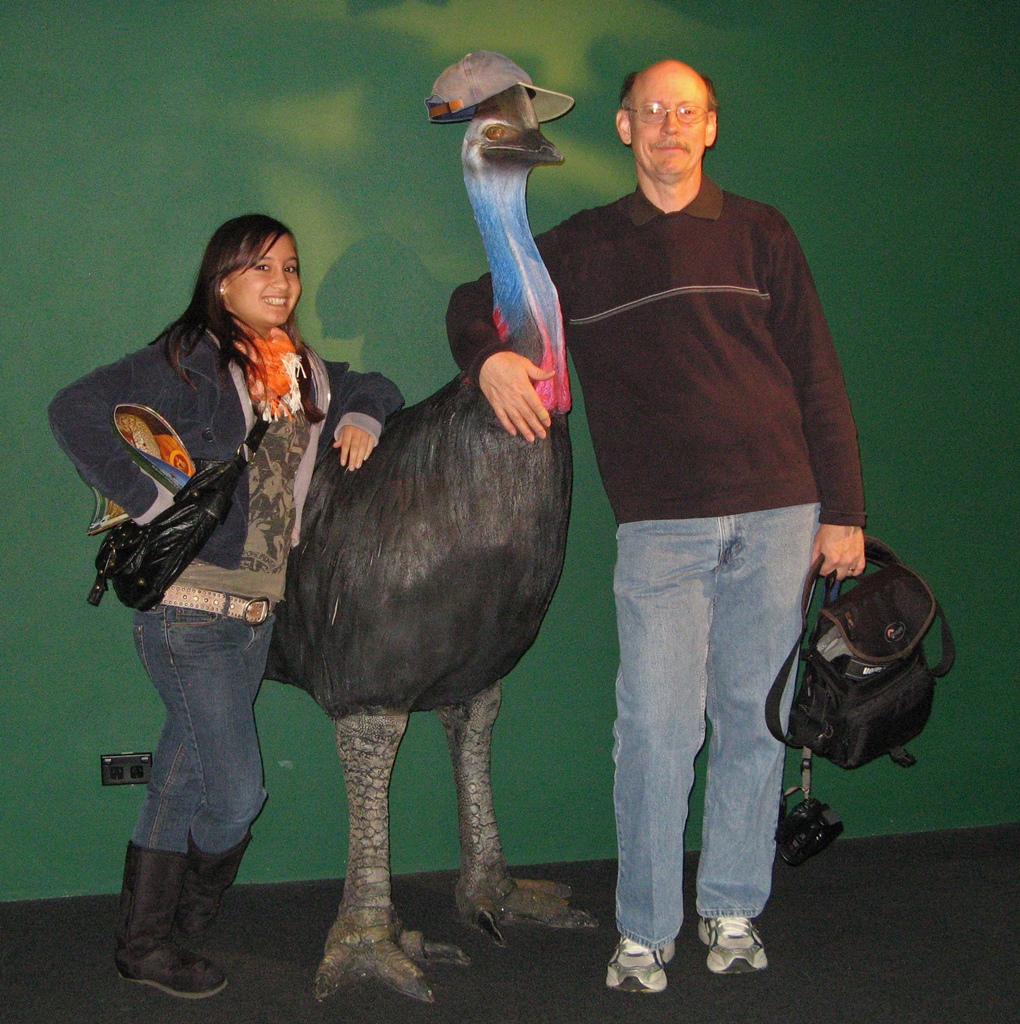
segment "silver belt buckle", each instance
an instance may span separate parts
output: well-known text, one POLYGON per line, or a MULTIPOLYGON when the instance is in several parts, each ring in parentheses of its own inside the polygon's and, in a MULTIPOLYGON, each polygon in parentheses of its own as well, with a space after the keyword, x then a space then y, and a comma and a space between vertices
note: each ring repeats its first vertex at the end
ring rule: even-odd
POLYGON ((249 625, 257 625, 263 623, 268 617, 270 609, 270 602, 265 598, 249 600, 244 607, 243 612, 243 621, 249 625))

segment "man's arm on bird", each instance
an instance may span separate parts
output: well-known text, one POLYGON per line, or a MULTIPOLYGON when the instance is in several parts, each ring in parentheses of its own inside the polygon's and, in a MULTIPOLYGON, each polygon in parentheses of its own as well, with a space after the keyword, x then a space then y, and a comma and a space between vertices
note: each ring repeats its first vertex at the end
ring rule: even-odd
POLYGON ((553 378, 553 371, 544 371, 522 355, 508 350, 495 353, 484 362, 479 375, 479 386, 490 403, 504 428, 513 436, 521 435, 529 442, 545 437, 552 419, 535 390, 533 382, 553 378))
POLYGON ((492 318, 492 293, 490 275, 485 275, 477 281, 458 287, 452 295, 447 314, 447 330, 454 358, 468 377, 476 381, 493 408, 500 422, 511 435, 520 435, 530 442, 545 437, 551 419, 534 388, 534 382, 551 378, 554 372, 543 370, 525 357, 513 352, 499 336, 492 318))

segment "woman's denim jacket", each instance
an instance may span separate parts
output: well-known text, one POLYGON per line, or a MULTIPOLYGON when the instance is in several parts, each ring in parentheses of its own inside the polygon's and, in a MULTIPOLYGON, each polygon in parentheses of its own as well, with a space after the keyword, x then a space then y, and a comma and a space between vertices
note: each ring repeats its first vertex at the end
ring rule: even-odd
MULTIPOLYGON (((113 408, 120 403, 141 403, 159 412, 175 429, 193 459, 216 460, 232 457, 256 418, 240 368, 232 365, 229 378, 219 374, 217 342, 208 334, 180 362, 191 383, 186 382, 167 362, 162 339, 107 366, 100 367, 58 392, 49 408, 50 425, 58 442, 85 481, 122 506, 139 523, 147 522, 171 503, 172 497, 133 462, 113 426, 113 408)), ((326 362, 309 349, 314 401, 327 417, 312 427, 310 442, 294 479, 296 512, 293 542, 298 543, 303 506, 318 453, 329 447, 342 426, 350 422, 379 437, 386 418, 404 403, 396 386, 381 374, 350 371, 347 363, 326 362)), ((248 511, 247 477, 241 478, 231 511, 198 556, 225 569, 239 566, 247 531, 248 511)))

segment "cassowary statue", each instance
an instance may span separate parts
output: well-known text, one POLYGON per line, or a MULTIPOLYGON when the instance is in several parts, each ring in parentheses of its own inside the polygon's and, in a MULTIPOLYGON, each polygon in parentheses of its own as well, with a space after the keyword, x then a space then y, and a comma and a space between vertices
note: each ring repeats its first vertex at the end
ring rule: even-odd
POLYGON ((477 386, 460 376, 421 403, 392 417, 375 453, 357 473, 348 473, 331 457, 318 464, 305 512, 303 544, 291 555, 286 598, 279 608, 268 675, 305 688, 333 720, 349 800, 350 846, 343 898, 314 985, 320 1000, 354 977, 373 976, 410 997, 433 1000, 417 960, 442 959, 467 962, 460 951, 403 930, 391 904, 387 792, 393 763, 411 711, 436 710, 448 738, 458 797, 461 867, 456 896, 460 916, 501 941, 500 925, 522 919, 559 927, 594 926, 590 916, 568 906, 569 888, 550 882, 515 880, 508 872, 494 815, 489 768, 489 740, 501 700, 500 680, 532 645, 557 585, 564 556, 571 485, 571 453, 566 417, 570 401, 559 302, 528 227, 525 201, 526 179, 534 164, 562 162, 561 154, 541 135, 529 91, 518 84, 479 104, 468 125, 462 151, 466 184, 493 274, 497 324, 514 349, 556 374, 538 390, 553 419, 546 438, 530 443, 505 431, 477 386))

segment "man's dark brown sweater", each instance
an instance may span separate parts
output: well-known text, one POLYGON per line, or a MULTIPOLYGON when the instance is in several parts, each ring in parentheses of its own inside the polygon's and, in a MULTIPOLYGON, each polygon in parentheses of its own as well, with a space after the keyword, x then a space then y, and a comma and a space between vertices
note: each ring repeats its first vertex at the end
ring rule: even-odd
MULTIPOLYGON (((786 219, 772 207, 722 191, 706 178, 697 197, 681 212, 664 215, 638 191, 604 207, 582 211, 536 240, 559 293, 569 347, 583 389, 590 429, 603 482, 618 522, 723 516, 820 501, 824 524, 864 525, 864 500, 856 432, 839 364, 804 255, 786 219)), ((486 357, 503 348, 492 322, 492 293, 488 275, 453 292, 448 313, 448 329, 455 360, 475 380, 486 357)))

